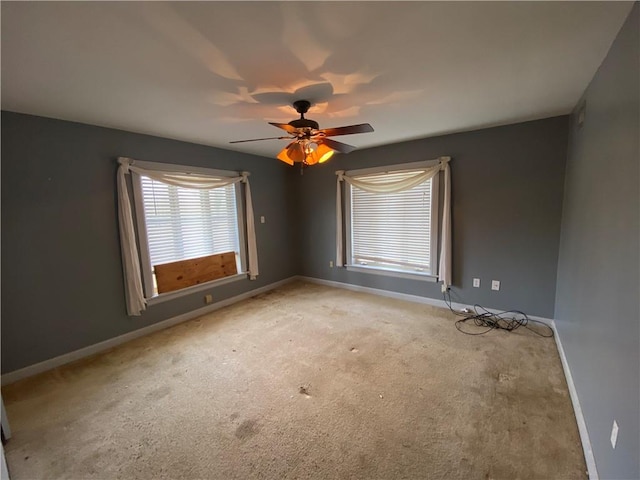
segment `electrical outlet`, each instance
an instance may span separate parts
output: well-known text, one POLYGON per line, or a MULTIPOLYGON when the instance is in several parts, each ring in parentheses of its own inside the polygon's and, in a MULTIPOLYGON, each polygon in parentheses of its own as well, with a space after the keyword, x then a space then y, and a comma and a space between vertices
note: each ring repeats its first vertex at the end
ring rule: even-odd
POLYGON ((500 281, 494 280, 492 280, 491 289, 497 291, 501 290, 500 289, 500 281))
POLYGON ((473 278, 473 287, 478 288, 480 287, 480 279, 478 278, 473 278))
POLYGON ((208 294, 204 296, 204 301, 207 305, 208 304, 212 303, 213 299, 211 294, 208 294))
POLYGON ((585 101, 580 108, 578 115, 577 123, 579 128, 582 128, 583 125, 585 120, 586 112, 586 103, 585 101))
POLYGON ((619 428, 617 423, 614 419, 613 423, 611 435, 610 439, 613 450, 614 449, 616 448, 617 439, 619 428))
POLYGON ((266 222, 265 217, 266 216, 261 216, 260 219, 261 224, 264 224, 266 222))
POLYGON ((333 268, 334 265, 333 261, 329 261, 329 267, 332 268, 333 268))

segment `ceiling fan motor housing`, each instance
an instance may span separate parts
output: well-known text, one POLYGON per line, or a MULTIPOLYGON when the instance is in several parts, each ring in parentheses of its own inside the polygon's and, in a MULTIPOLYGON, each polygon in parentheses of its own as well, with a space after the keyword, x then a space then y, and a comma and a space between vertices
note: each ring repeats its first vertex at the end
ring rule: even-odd
POLYGON ((293 105, 297 112, 303 116, 309 109, 311 105, 310 101, 304 100, 298 100, 293 102, 293 105))
POLYGON ((304 115, 309 109, 311 105, 310 101, 304 100, 298 100, 293 103, 294 107, 301 117, 288 123, 291 126, 295 128, 305 128, 319 130, 319 124, 315 121, 309 119, 305 119, 304 115))
POLYGON ((319 125, 316 121, 308 119, 302 118, 291 121, 291 122, 287 123, 291 126, 297 128, 308 128, 317 130, 319 129, 319 125))

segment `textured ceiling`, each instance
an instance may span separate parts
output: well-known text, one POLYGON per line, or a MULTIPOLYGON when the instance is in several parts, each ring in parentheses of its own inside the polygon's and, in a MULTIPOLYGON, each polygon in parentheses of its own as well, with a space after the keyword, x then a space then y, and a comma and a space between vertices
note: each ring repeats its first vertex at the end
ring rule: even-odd
POLYGON ((286 143, 280 140, 229 145, 228 141, 281 135, 281 131, 265 122, 286 122, 298 117, 289 104, 300 97, 316 104, 307 116, 319 122, 322 128, 369 122, 376 132, 338 138, 361 148, 458 131, 570 113, 596 71, 631 8, 632 2, 116 2, 2 2, 2 109, 22 112, 151 134, 273 157, 286 143))

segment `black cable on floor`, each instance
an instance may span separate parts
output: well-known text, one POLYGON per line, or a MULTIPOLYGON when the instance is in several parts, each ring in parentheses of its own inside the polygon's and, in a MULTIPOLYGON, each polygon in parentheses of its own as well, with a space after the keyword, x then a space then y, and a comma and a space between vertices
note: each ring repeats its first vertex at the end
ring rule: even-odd
POLYGON ((468 335, 482 335, 494 330, 505 330, 509 332, 516 330, 520 327, 524 327, 537 335, 547 338, 553 337, 554 333, 551 326, 541 321, 530 319, 524 312, 517 310, 504 311, 496 313, 492 312, 477 304, 474 305, 474 312, 470 313, 454 310, 452 306, 450 289, 443 293, 445 302, 453 313, 464 318, 456 321, 455 326, 461 332, 468 335), (486 327, 486 330, 479 332, 464 331, 461 327, 468 322, 472 322, 479 327, 486 327), (544 333, 537 331, 529 326, 530 323, 543 326, 544 333))

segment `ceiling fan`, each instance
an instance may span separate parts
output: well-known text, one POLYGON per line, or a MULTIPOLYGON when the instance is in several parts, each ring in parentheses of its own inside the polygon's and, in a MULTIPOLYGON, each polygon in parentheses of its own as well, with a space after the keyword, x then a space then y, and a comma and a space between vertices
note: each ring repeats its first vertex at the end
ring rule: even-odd
POLYGON ((346 153, 353 151, 356 147, 333 140, 328 137, 361 133, 374 132, 373 127, 369 123, 333 128, 319 129, 319 124, 315 121, 304 117, 312 104, 306 100, 293 101, 293 106, 300 115, 300 118, 285 124, 269 122, 270 124, 286 131, 289 136, 273 137, 234 141, 229 143, 238 143, 276 139, 286 139, 293 140, 277 155, 278 159, 290 165, 301 163, 306 166, 327 161, 335 152, 346 153))

